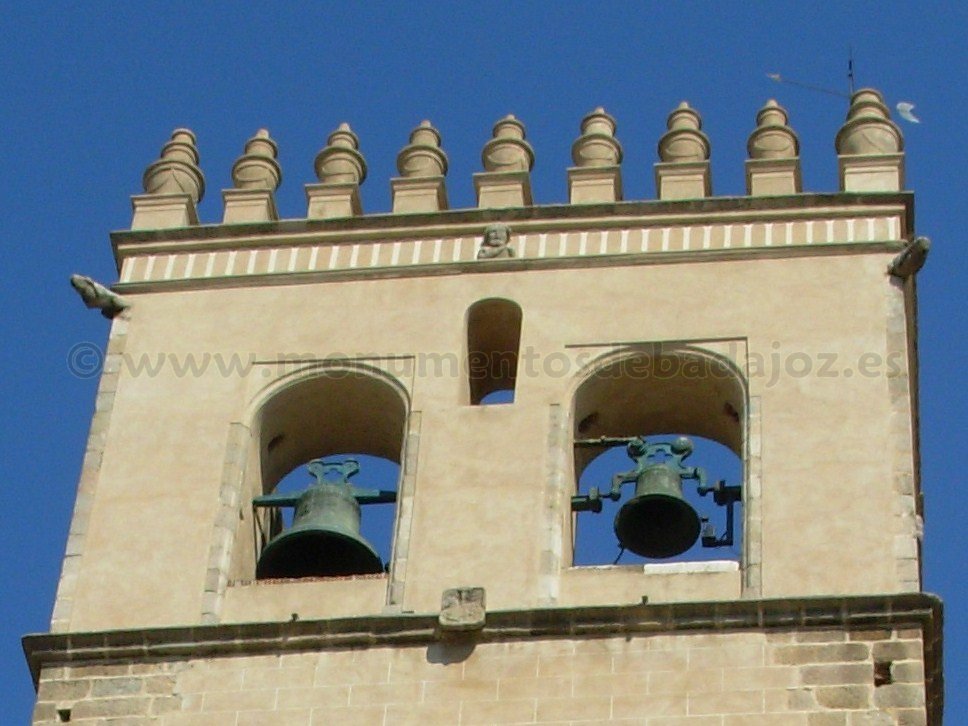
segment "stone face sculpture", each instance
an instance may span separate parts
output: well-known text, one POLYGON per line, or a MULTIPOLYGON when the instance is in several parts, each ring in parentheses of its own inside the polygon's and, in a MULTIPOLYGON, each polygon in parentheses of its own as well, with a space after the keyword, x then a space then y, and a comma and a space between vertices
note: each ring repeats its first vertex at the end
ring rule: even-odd
POLYGON ((281 169, 277 161, 278 148, 276 143, 270 137, 267 129, 259 129, 254 136, 247 141, 244 148, 244 154, 234 164, 232 168, 232 178, 234 187, 238 189, 263 189, 274 191, 279 187, 282 178, 281 169))
POLYGON ((930 239, 920 235, 904 248, 892 261, 889 266, 889 274, 904 278, 912 276, 922 268, 926 261, 931 245, 930 239))
POLYGON ((163 147, 159 159, 147 167, 143 177, 143 189, 148 194, 188 194, 196 204, 204 195, 204 177, 198 165, 199 159, 194 132, 188 129, 180 128, 173 131, 171 138, 163 147))
POLYGON ((794 158, 798 156, 799 148, 797 136, 788 125, 788 114, 774 99, 770 99, 758 113, 756 119, 757 127, 750 135, 747 146, 749 158, 754 159, 779 159, 794 158))
POLYGON ((70 278, 70 283, 78 293, 87 307, 99 309, 105 318, 112 319, 125 310, 131 305, 121 296, 89 277, 74 273, 70 278))
POLYGON ((493 224, 485 228, 482 244, 477 253, 477 259, 481 259, 510 258, 514 257, 514 252, 510 245, 510 228, 504 224, 493 224))

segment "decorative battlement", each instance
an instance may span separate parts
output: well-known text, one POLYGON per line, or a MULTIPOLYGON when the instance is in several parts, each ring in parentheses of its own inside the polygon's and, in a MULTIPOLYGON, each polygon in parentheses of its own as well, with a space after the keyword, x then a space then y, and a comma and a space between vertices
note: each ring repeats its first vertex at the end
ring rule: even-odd
POLYGON ((304 219, 280 220, 273 195, 283 179, 275 143, 264 128, 249 139, 232 169, 233 189, 223 190, 224 216, 220 225, 200 225, 195 208, 205 189, 193 132, 177 128, 143 178, 145 194, 133 197, 134 215, 131 231, 112 234, 122 287, 129 289, 162 283, 199 286, 271 279, 284 280, 433 274, 564 265, 627 264, 633 255, 641 265, 686 254, 691 259, 750 254, 820 254, 856 244, 879 244, 898 249, 911 237, 910 195, 903 193, 903 139, 878 91, 866 89, 854 93, 845 123, 834 140, 840 168, 840 193, 803 193, 798 140, 784 109, 772 98, 759 111, 747 144, 746 197, 712 197, 709 142, 699 113, 685 101, 672 111, 657 146, 658 161, 654 167, 658 200, 624 200, 621 174, 622 146, 616 137, 617 121, 600 106, 584 117, 572 149, 573 167, 567 169, 568 203, 534 207, 530 176, 536 158, 522 122, 510 114, 497 121, 481 153, 482 171, 473 175, 477 207, 449 210, 446 180, 448 161, 439 131, 426 119, 414 129, 396 159, 399 176, 391 179, 391 212, 363 215, 359 189, 368 172, 357 135, 343 122, 329 137, 313 162, 318 182, 306 185, 307 211, 304 219), (485 226, 497 221, 505 225, 506 255, 482 254, 485 226))
MULTIPOLYGON (((847 117, 834 142, 839 162, 840 192, 889 192, 903 189, 903 138, 879 92, 865 88, 853 94, 847 117)), ((195 204, 204 196, 204 178, 193 132, 177 128, 161 151, 160 158, 148 167, 143 178, 144 194, 133 197, 132 230, 170 229, 199 225, 195 204)), ((659 139, 655 178, 659 201, 694 200, 712 197, 709 139, 703 131, 700 113, 683 101, 667 118, 668 131, 659 139)), ((530 175, 536 154, 526 139, 525 124, 510 114, 494 124, 492 137, 482 149, 483 171, 473 175, 478 209, 505 209, 532 206, 530 175)), ((583 118, 571 152, 575 166, 567 170, 570 205, 614 203, 623 200, 621 175, 622 147, 615 135, 617 123, 601 106, 583 118)), ((756 115, 756 125, 747 143, 746 192, 753 197, 789 195, 802 193, 798 140, 784 109, 771 98, 756 115)), ((307 219, 343 219, 363 215, 359 191, 368 171, 357 136, 345 122, 330 135, 314 162, 318 183, 306 184, 307 219)), ((433 213, 449 209, 445 181, 448 165, 440 133, 425 119, 413 131, 397 158, 399 177, 391 179, 392 214, 433 213)), ((244 152, 231 169, 234 188, 223 191, 225 224, 267 222, 279 219, 273 196, 282 179, 275 143, 263 128, 245 144, 244 152)))

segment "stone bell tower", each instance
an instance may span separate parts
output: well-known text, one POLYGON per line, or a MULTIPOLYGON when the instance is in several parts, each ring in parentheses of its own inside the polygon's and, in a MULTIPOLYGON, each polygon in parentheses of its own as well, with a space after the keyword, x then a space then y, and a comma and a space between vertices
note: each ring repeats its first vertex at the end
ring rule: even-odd
POLYGON ((835 142, 841 184, 835 193, 803 192, 797 136, 775 100, 760 109, 748 145, 746 197, 713 196, 708 139, 699 113, 685 102, 671 112, 655 166, 657 200, 624 199, 616 121, 600 107, 584 118, 572 150, 568 204, 533 205, 530 175, 535 158, 523 123, 511 115, 497 121, 473 181, 478 207, 449 210, 441 133, 425 120, 399 154, 390 213, 364 214, 358 192, 367 170, 356 134, 342 123, 316 158, 305 219, 279 219, 273 195, 282 180, 275 141, 259 130, 234 166, 221 224, 200 224, 195 206, 205 191, 195 136, 179 128, 146 171, 130 230, 111 234, 120 277, 110 290, 82 277, 74 281, 86 302, 113 320, 49 634, 25 636, 24 648, 39 693, 33 723, 288 724, 646 724, 650 726, 813 726, 942 723, 941 604, 920 589, 921 484, 918 470, 915 275, 925 260, 927 241, 914 235, 912 194, 903 190, 903 140, 877 91, 861 90, 835 142), (639 557, 580 567, 574 557, 585 522, 612 520, 617 544, 639 557), (719 482, 694 445, 717 441, 739 460, 739 476, 719 482), (613 448, 620 462, 594 482, 581 476, 613 448), (386 546, 365 527, 384 520, 386 546))

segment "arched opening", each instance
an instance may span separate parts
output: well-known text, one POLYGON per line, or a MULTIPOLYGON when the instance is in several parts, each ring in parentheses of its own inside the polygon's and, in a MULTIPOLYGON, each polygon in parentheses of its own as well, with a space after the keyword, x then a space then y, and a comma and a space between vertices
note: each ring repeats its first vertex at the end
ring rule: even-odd
POLYGON ((255 508, 253 519, 254 553, 259 578, 266 578, 364 574, 382 571, 390 559, 395 511, 393 502, 398 484, 407 412, 405 397, 394 385, 372 373, 346 369, 325 369, 278 392, 264 404, 255 420, 255 443, 257 447, 259 480, 252 485, 255 508), (353 464, 351 471, 350 460, 358 462, 358 477, 353 464), (371 496, 374 491, 383 492, 382 499, 371 496))
POLYGON ((517 372, 522 320, 522 309, 515 303, 506 299, 491 298, 475 302, 467 312, 467 367, 471 405, 483 405, 513 402, 517 372))
POLYGON ((745 474, 743 465, 746 407, 745 386, 739 372, 727 361, 690 348, 628 351, 601 362, 577 389, 574 400, 574 461, 576 497, 573 536, 573 565, 629 564, 653 561, 685 561, 740 558, 743 527, 738 501, 728 514, 724 494, 711 490, 722 479, 733 497, 738 496, 745 474), (624 549, 614 526, 619 511, 624 514, 627 545, 629 520, 639 529, 660 528, 665 536, 689 543, 652 557, 624 549), (649 482, 655 464, 667 465, 680 474, 649 482), (678 459, 674 454, 677 437, 688 436, 693 450, 678 459), (632 457, 645 451, 628 445, 640 436, 651 446, 649 459, 632 457), (618 474, 628 475, 619 488, 620 500, 608 498, 618 474), (705 496, 695 468, 705 469, 705 496), (688 522, 677 520, 673 512, 685 511, 688 522), (588 501, 600 494, 601 498, 595 506, 588 501), (650 511, 650 518, 632 513, 650 511), (665 485, 673 481, 671 494, 665 485))

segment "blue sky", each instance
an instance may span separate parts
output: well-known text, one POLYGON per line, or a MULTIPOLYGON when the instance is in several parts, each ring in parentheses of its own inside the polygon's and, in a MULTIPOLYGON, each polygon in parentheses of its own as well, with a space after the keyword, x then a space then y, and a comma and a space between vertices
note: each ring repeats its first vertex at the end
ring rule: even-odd
POLYGON ((365 211, 387 211, 396 155, 419 120, 429 117, 441 132, 450 161, 448 189, 452 207, 474 206, 471 174, 480 170, 480 151, 495 120, 512 112, 525 122, 537 159, 531 182, 539 205, 565 201, 569 150, 583 115, 600 104, 616 117, 625 153, 623 172, 626 199, 654 198, 652 166, 668 112, 684 98, 700 111, 711 142, 714 194, 741 195, 746 141, 758 109, 772 96, 785 106, 800 137, 805 190, 834 191, 838 187, 833 139, 845 116, 844 100, 769 81, 766 73, 845 91, 848 48, 853 47, 858 85, 879 87, 889 102, 912 101, 923 123, 906 125, 907 187, 916 191, 916 229, 935 241, 928 263, 919 277, 923 479, 926 500, 925 587, 945 598, 948 714, 968 711, 966 598, 961 463, 966 391, 958 376, 965 361, 965 175, 968 99, 964 91, 968 5, 951 3, 577 3, 227 3, 169 2, 10 3, 4 9, 0 50, 0 199, 7 209, 0 232, 3 268, 2 455, 6 512, 0 538, 4 593, 0 603, 0 676, 10 723, 26 723, 34 695, 18 642, 22 633, 43 631, 48 623, 95 392, 95 380, 72 377, 64 360, 72 344, 105 341, 107 323, 81 305, 66 279, 76 271, 109 283, 116 278, 107 233, 131 224, 129 195, 140 192, 141 175, 175 127, 188 126, 197 133, 208 189, 199 214, 209 224, 221 219, 220 189, 229 187, 231 165, 257 127, 267 127, 279 144, 284 183, 276 198, 283 218, 305 216, 304 184, 314 182, 312 160, 338 122, 348 121, 359 136, 370 172, 361 192, 365 211))

